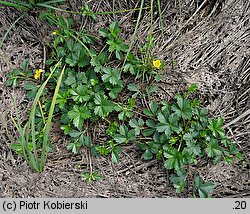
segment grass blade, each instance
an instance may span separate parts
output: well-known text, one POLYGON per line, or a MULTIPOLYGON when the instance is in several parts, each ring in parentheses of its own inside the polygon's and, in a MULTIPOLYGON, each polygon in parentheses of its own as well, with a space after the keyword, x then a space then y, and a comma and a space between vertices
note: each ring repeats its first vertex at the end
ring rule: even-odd
POLYGON ((18 2, 20 1, 15 1, 15 3, 11 2, 4 1, 0 1, 0 5, 1 4, 5 6, 12 7, 19 9, 25 10, 29 10, 29 5, 24 3, 18 2))
POLYGON ((47 155, 47 146, 49 135, 52 119, 56 102, 56 100, 58 95, 59 89, 62 81, 63 73, 64 75, 65 66, 64 66, 60 75, 58 79, 54 94, 52 100, 51 106, 50 107, 49 114, 47 122, 45 126, 44 136, 43 137, 43 141, 42 152, 40 162, 40 170, 42 171, 44 167, 46 161, 47 155))

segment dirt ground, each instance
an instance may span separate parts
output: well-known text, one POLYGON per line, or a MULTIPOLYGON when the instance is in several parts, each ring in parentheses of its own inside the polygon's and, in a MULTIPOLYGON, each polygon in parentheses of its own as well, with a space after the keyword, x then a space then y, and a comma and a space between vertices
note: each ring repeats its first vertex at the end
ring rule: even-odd
MULTIPOLYGON (((227 133, 239 147, 244 155, 247 164, 243 166, 237 162, 230 165, 223 163, 215 165, 205 160, 197 165, 197 172, 207 181, 212 180, 216 186, 213 192, 213 197, 250 197, 250 64, 250 0, 202 0, 168 1, 162 0, 163 32, 159 31, 159 18, 156 11, 154 15, 153 31, 157 39, 154 54, 167 63, 163 79, 159 84, 160 92, 154 97, 159 100, 170 100, 176 92, 180 91, 190 83, 197 83, 200 89, 198 94, 203 107, 207 108, 212 116, 221 115, 225 121, 224 127, 227 133), (177 2, 183 2, 179 6, 177 2)), ((0 7, 0 42, 4 40, 3 44, 0 43, 0 197, 92 197, 96 198, 123 197, 192 197, 193 188, 189 187, 183 194, 177 194, 168 179, 170 175, 160 161, 142 161, 139 149, 134 145, 127 145, 123 150, 120 163, 114 165, 109 158, 101 157, 90 159, 84 150, 78 155, 74 155, 65 148, 68 142, 54 123, 52 136, 55 149, 49 155, 45 170, 40 174, 33 172, 20 156, 16 155, 10 148, 10 143, 16 141, 18 135, 10 116, 14 111, 12 95, 17 97, 18 108, 24 121, 27 117, 27 108, 32 104, 28 102, 25 92, 19 88, 13 89, 5 87, 6 74, 15 68, 20 66, 24 59, 30 59, 30 68, 34 70, 42 65, 46 53, 46 44, 51 41, 51 30, 45 22, 38 19, 38 13, 35 11, 21 19, 13 26, 5 38, 6 31, 21 14, 18 10, 10 8, 0 7), (104 179, 90 184, 82 181, 80 174, 87 171, 91 160, 94 169, 100 172, 104 179)), ((96 33, 101 27, 109 24, 113 20, 117 20, 123 31, 123 36, 128 44, 132 37, 138 14, 135 10, 123 14, 99 15, 97 22, 89 21, 86 26, 92 33, 96 33)), ((94 11, 108 11, 139 7, 140 2, 131 0, 117 1, 100 0, 90 2, 90 8, 94 11)), ((144 11, 139 27, 137 40, 143 42, 149 30, 149 11, 144 11)), ((82 1, 74 0, 62 7, 72 10, 77 10, 82 1)), ((97 138, 101 138, 103 124, 99 123, 96 132, 97 138)), ((80 21, 81 17, 75 15, 75 19, 80 21)))

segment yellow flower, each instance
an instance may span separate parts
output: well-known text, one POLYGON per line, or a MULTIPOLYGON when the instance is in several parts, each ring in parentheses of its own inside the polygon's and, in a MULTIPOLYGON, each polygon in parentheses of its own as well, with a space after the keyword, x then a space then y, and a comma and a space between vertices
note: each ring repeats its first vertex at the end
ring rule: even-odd
POLYGON ((57 35, 57 31, 53 31, 52 34, 53 35, 57 35))
POLYGON ((39 79, 41 75, 41 74, 43 71, 43 69, 37 69, 35 72, 34 77, 35 79, 39 79))
POLYGON ((159 69, 161 65, 161 61, 159 60, 153 60, 153 66, 158 69, 159 69))

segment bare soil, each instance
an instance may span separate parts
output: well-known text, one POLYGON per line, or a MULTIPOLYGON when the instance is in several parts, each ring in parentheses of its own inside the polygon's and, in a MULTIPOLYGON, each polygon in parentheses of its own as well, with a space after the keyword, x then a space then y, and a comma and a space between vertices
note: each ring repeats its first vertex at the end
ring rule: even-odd
MULTIPOLYGON (((180 1, 172 0, 168 1, 162 0, 163 32, 159 30, 159 17, 156 11, 154 15, 153 31, 156 39, 155 55, 165 61, 167 65, 163 73, 164 78, 159 84, 160 91, 154 98, 160 100, 171 100, 175 93, 184 89, 189 83, 197 83, 200 89, 198 95, 202 105, 208 109, 211 115, 216 116, 221 115, 225 121, 224 129, 240 148, 246 160, 246 166, 235 161, 232 165, 221 163, 215 166, 207 160, 200 161, 196 169, 198 174, 206 180, 211 180, 215 182, 216 186, 213 192, 213 197, 250 197, 250 92, 250 2, 246 0, 208 0, 194 1, 190 0, 180 1), (182 2, 180 6, 177 2, 182 2)), ((84 150, 78 155, 74 155, 65 148, 69 140, 63 135, 55 122, 52 128, 52 135, 54 150, 49 155, 45 170, 40 174, 33 172, 20 156, 16 155, 10 148, 10 143, 17 141, 18 134, 10 117, 14 114, 13 95, 17 98, 18 108, 24 122, 27 118, 27 110, 31 104, 27 99, 25 91, 19 88, 14 89, 5 87, 6 74, 15 68, 20 66, 24 59, 30 59, 30 69, 34 70, 42 66, 45 58, 49 55, 46 46, 51 40, 51 29, 46 22, 42 21, 38 18, 38 12, 34 10, 15 24, 7 35, 0 47, 0 197, 121 197, 192 197, 193 190, 190 186, 184 193, 177 195, 169 180, 170 172, 165 171, 163 164, 158 161, 143 161, 139 149, 134 145, 127 145, 123 150, 120 163, 114 165, 108 157, 89 158, 88 152, 84 150), (103 180, 90 184, 82 181, 80 174, 88 171, 90 160, 94 169, 104 176, 103 180)), ((130 43, 139 11, 131 11, 126 13, 118 13, 107 15, 99 15, 97 23, 89 19, 84 26, 93 33, 97 33, 101 27, 110 24, 112 20, 118 20, 123 32, 123 38, 130 43)), ((116 11, 131 8, 140 7, 139 2, 131 0, 115 1, 100 0, 90 2, 90 8, 94 11, 116 11)), ((6 32, 14 22, 22 13, 13 8, 0 7, 0 43, 3 39, 6 32)), ((143 42, 148 35, 150 18, 149 11, 145 10, 139 26, 137 42, 143 42)), ((80 6, 82 1, 74 0, 62 6, 64 9, 77 10, 80 6)), ((101 138, 105 125, 100 122, 94 129, 97 139, 101 138)), ((73 16, 77 20, 76 27, 82 23, 83 16, 73 16)))

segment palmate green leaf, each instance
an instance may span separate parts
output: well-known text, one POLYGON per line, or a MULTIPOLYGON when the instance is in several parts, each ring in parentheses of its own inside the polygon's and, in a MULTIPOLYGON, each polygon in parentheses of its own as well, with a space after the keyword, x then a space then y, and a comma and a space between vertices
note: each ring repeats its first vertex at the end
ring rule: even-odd
POLYGON ((105 74, 102 75, 102 78, 103 82, 108 82, 112 84, 113 85, 121 85, 121 71, 117 68, 105 67, 104 66, 103 71, 105 74))
POLYGON ((179 133, 184 129, 180 126, 179 126, 178 122, 180 118, 176 113, 174 113, 170 115, 168 119, 169 121, 169 123, 171 130, 177 133, 179 133))
POLYGON ((119 134, 117 134, 114 136, 114 140, 118 143, 128 143, 130 141, 134 141, 135 139, 135 130, 129 130, 127 126, 125 125, 121 125, 119 129, 119 134))
POLYGON ((156 93, 158 89, 158 85, 157 84, 153 84, 151 85, 146 87, 146 89, 145 89, 148 96, 153 93, 156 93))
POLYGON ((131 107, 132 106, 128 107, 125 105, 121 107, 120 107, 119 111, 121 112, 118 114, 118 119, 122 121, 127 120, 125 119, 129 118, 133 117, 134 114, 131 109, 133 108, 131 107))
POLYGON ((117 98, 119 94, 122 90, 123 89, 123 85, 119 84, 119 85, 110 86, 112 87, 106 85, 106 88, 111 91, 109 93, 108 95, 113 99, 117 98))
POLYGON ((76 66, 78 61, 76 57, 75 57, 71 54, 67 56, 65 60, 65 61, 68 65, 72 67, 76 66))
POLYGON ((78 130, 72 129, 71 130, 69 134, 72 138, 79 138, 83 133, 83 132, 78 130))
POLYGON ((78 141, 78 140, 73 141, 75 142, 70 143, 67 145, 67 149, 72 151, 74 154, 78 154, 79 153, 79 149, 81 146, 81 145, 78 141))
POLYGON ((148 116, 154 117, 153 116, 157 115, 159 108, 158 104, 154 101, 153 101, 149 103, 149 109, 144 109, 143 113, 148 116))
POLYGON ((68 50, 72 52, 74 47, 74 43, 73 39, 69 39, 66 43, 66 48, 67 46, 68 50))
POLYGON ((143 159, 147 160, 151 160, 154 156, 155 155, 158 153, 161 148, 161 145, 157 143, 153 142, 149 142, 146 144, 141 144, 141 147, 144 151, 145 149, 145 151, 142 156, 143 158, 143 159))
POLYGON ((160 113, 158 113, 157 119, 158 119, 160 123, 159 122, 156 126, 158 132, 164 132, 168 138, 170 135, 174 132, 179 133, 183 130, 181 129, 183 128, 178 125, 179 115, 175 113, 170 115, 168 113, 164 112, 160 113))
POLYGON ((207 198, 209 197, 209 193, 211 193, 214 187, 214 184, 211 182, 203 182, 202 178, 198 176, 195 179, 195 186, 197 187, 199 194, 200 198, 207 198))
POLYGON ((70 92, 74 101, 82 103, 85 102, 89 101, 91 97, 91 90, 89 90, 87 85, 80 85, 75 89, 71 89, 70 92))
POLYGON ((156 123, 153 121, 155 120, 149 119, 147 120, 146 121, 146 125, 150 128, 146 128, 142 130, 142 135, 146 137, 148 137, 152 135, 156 132, 156 123))
POLYGON ((82 145, 86 146, 86 147, 90 148, 92 144, 92 140, 91 140, 90 136, 87 136, 83 134, 83 135, 80 136, 79 141, 81 144, 82 145))
POLYGON ((62 93, 58 93, 57 98, 57 99, 56 103, 60 105, 58 106, 61 108, 63 108, 67 102, 68 96, 69 93, 67 92, 60 92, 62 93))
POLYGON ((135 135, 139 135, 141 130, 143 127, 144 123, 143 119, 139 118, 138 121, 135 119, 131 119, 129 122, 130 127, 134 128, 135 132, 135 135))
POLYGON ((181 170, 181 169, 184 164, 184 159, 181 153, 182 152, 180 152, 176 149, 175 148, 171 148, 171 149, 164 150, 164 152, 163 154, 166 159, 165 163, 164 161, 164 167, 165 165, 166 169, 173 169, 177 171, 181 170))
POLYGON ((196 155, 200 155, 201 153, 201 148, 196 142, 192 140, 190 140, 186 141, 186 143, 187 147, 183 150, 188 151, 192 156, 192 154, 196 155))
POLYGON ((177 170, 177 174, 178 175, 174 174, 170 177, 171 182, 173 183, 175 188, 176 188, 176 193, 179 193, 183 192, 184 188, 185 188, 187 183, 186 180, 186 171, 184 170, 179 170, 178 172, 177 170))
POLYGON ((76 86, 77 81, 76 78, 75 73, 71 72, 69 72, 67 77, 65 81, 64 82, 65 84, 72 87, 73 88, 77 87, 76 86))
POLYGON ((212 138, 211 138, 209 143, 208 141, 207 148, 205 150, 207 153, 208 157, 212 157, 221 156, 222 152, 222 149, 218 144, 214 138, 212 138))
POLYGON ((80 131, 83 124, 83 122, 87 119, 91 117, 91 113, 87 106, 80 106, 74 105, 73 109, 72 110, 68 112, 68 115, 69 119, 73 121, 74 126, 78 128, 80 131))
POLYGON ((177 101, 177 104, 173 104, 172 107, 171 107, 174 112, 175 110, 175 113, 179 116, 180 116, 184 119, 191 119, 193 113, 192 109, 190 105, 191 104, 190 100, 186 99, 180 95, 178 93, 175 97, 177 101))
POLYGON ((132 96, 133 99, 135 99, 138 95, 140 93, 140 89, 139 88, 136 84, 132 83, 128 85, 128 90, 134 92, 135 92, 132 96))
POLYGON ((107 98, 104 94, 98 93, 95 96, 94 101, 95 105, 96 105, 94 109, 94 113, 99 116, 101 117, 105 117, 109 115, 109 113, 110 113, 115 110, 119 110, 118 106, 113 102, 107 99, 107 98))
POLYGON ((85 131, 83 131, 72 129, 69 134, 72 138, 76 138, 74 139, 78 141, 81 146, 87 146, 89 149, 91 146, 92 142, 90 137, 85 135, 84 132, 85 131))
POLYGON ((223 121, 222 117, 218 117, 217 120, 212 119, 209 123, 210 123, 209 128, 212 132, 215 137, 219 137, 217 136, 224 137, 225 135, 225 133, 222 127, 223 123, 223 121))
POLYGON ((170 125, 167 123, 160 123, 158 124, 157 124, 156 128, 158 132, 161 132, 159 133, 164 132, 165 133, 167 137, 171 137, 170 136, 173 132, 171 129, 170 125))
POLYGON ((128 46, 125 44, 123 42, 121 38, 119 38, 115 40, 111 39, 108 40, 107 43, 109 46, 108 50, 112 53, 112 52, 116 51, 116 56, 118 60, 119 58, 119 61, 122 57, 122 53, 120 52, 127 52, 128 50, 128 46))

